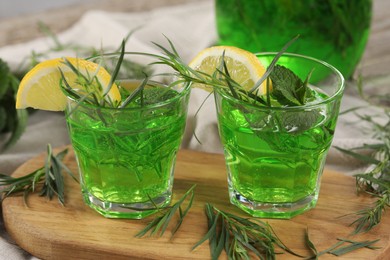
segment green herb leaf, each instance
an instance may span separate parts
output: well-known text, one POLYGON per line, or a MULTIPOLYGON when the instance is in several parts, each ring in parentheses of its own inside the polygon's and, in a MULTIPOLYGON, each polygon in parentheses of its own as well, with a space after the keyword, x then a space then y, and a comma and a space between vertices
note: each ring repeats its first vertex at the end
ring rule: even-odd
POLYGON ((176 203, 169 207, 162 208, 158 208, 160 215, 154 218, 145 228, 135 235, 137 237, 142 237, 150 231, 150 236, 158 235, 161 237, 165 232, 171 220, 177 211, 179 211, 179 218, 175 226, 172 230, 171 235, 171 240, 174 235, 178 230, 183 222, 184 219, 192 205, 194 197, 194 190, 197 185, 193 185, 176 203), (188 199, 188 203, 184 210, 183 210, 182 206, 184 202, 188 199))
POLYGON ((264 75, 256 82, 254 87, 249 91, 251 93, 255 91, 256 91, 263 82, 268 79, 270 74, 273 71, 274 67, 279 59, 283 54, 289 47, 292 44, 301 36, 299 35, 295 36, 295 37, 282 47, 282 48, 276 55, 271 62, 264 75))
POLYGON ((6 143, 4 144, 3 149, 5 150, 9 148, 15 144, 20 138, 24 132, 27 126, 28 117, 28 113, 27 110, 23 109, 19 109, 15 111, 16 115, 12 121, 12 123, 9 123, 10 131, 11 129, 11 134, 6 143))
POLYGON ((311 251, 314 254, 315 258, 316 260, 317 258, 318 252, 315 246, 311 240, 310 239, 309 235, 309 231, 310 230, 306 229, 305 234, 305 241, 307 246, 311 251))
MULTIPOLYGON (((366 193, 372 196, 376 197, 376 201, 370 207, 358 211, 353 214, 359 217, 350 224, 355 226, 353 234, 370 231, 374 227, 380 224, 383 215, 390 206, 390 120, 390 112, 385 110, 380 115, 381 119, 388 118, 383 124, 377 123, 374 116, 365 116, 360 114, 356 114, 363 122, 368 123, 369 127, 361 130, 371 134, 371 138, 375 139, 377 143, 371 144, 365 144, 348 150, 338 147, 336 149, 370 166, 367 172, 355 174, 357 191, 366 193), (372 152, 370 155, 359 153, 359 150, 364 150, 370 149, 372 152)), ((359 108, 355 109, 349 109, 348 112, 356 112, 359 108)))
POLYGON ((148 81, 148 80, 147 76, 138 87, 130 94, 127 97, 122 103, 119 107, 122 108, 126 107, 129 103, 133 102, 138 95, 141 95, 142 98, 142 93, 148 81))
POLYGON ((220 210, 208 203, 207 203, 204 210, 208 220, 208 230, 204 237, 193 246, 194 249, 209 239, 210 252, 213 260, 218 258, 224 249, 229 259, 250 259, 250 253, 253 253, 262 259, 273 259, 275 256, 275 245, 284 251, 296 256, 300 256, 283 244, 268 224, 258 219, 251 220, 220 210))
POLYGON ((380 161, 376 159, 371 156, 367 156, 360 153, 354 152, 354 151, 341 148, 342 147, 335 146, 336 149, 357 159, 363 162, 374 164, 376 164, 380 163, 380 161))
POLYGON ((370 241, 364 241, 360 242, 346 239, 339 239, 338 238, 339 242, 337 242, 329 248, 319 252, 316 248, 314 244, 312 242, 309 237, 309 233, 308 228, 305 233, 305 237, 306 245, 311 251, 312 253, 313 254, 305 259, 319 259, 319 257, 325 254, 332 254, 338 256, 340 256, 361 248, 375 249, 379 248, 371 246, 380 240, 379 239, 370 241), (351 243, 348 245, 343 245, 346 243, 351 243))
POLYGON ((4 107, 0 107, 0 133, 2 133, 6 126, 6 121, 7 115, 6 111, 4 107))
POLYGON ((9 89, 9 75, 10 73, 8 65, 1 59, 0 60, 0 100, 2 99, 9 89))
POLYGON ((280 123, 286 131, 292 134, 299 134, 313 127, 321 118, 321 114, 319 110, 308 110, 306 111, 302 111, 298 112, 296 111, 290 112, 286 112, 280 115, 281 118, 279 119, 280 123))
POLYGON ((344 242, 348 242, 351 244, 344 246, 336 248, 338 249, 330 250, 328 253, 338 256, 340 256, 346 254, 350 252, 361 248, 378 249, 378 247, 372 247, 372 245, 379 241, 379 239, 370 241, 361 241, 361 242, 344 239, 338 239, 344 242))
MULTIPOLYGON (((109 98, 108 94, 116 80, 120 71, 121 66, 123 62, 125 53, 125 46, 126 42, 124 41, 122 41, 121 48, 121 52, 115 68, 111 75, 109 86, 106 91, 107 92, 103 93, 103 99, 100 101, 103 102, 107 99, 105 98, 109 98)), ((109 100, 110 103, 113 103, 111 102, 113 101, 109 100)), ((103 105, 103 103, 100 104, 103 105)), ((116 105, 111 105, 114 106, 116 105)))
POLYGON ((16 110, 15 105, 15 98, 19 83, 19 81, 10 71, 8 66, 5 62, 0 59, 0 133, 11 133, 7 137, 5 142, 1 148, 1 150, 6 150, 17 142, 24 131, 26 127, 27 122, 28 114, 26 110, 16 110))
POLYGON ((374 203, 372 207, 361 210, 356 212, 355 214, 359 216, 361 216, 350 224, 351 225, 355 225, 355 229, 353 233, 354 234, 362 233, 363 232, 367 232, 379 224, 382 218, 382 214, 386 212, 385 211, 386 207, 389 207, 390 203, 389 205, 390 200, 389 193, 385 193, 383 196, 379 197, 379 199, 374 203))
POLYGON ((64 182, 62 172, 65 169, 68 174, 75 180, 77 181, 77 179, 69 169, 62 164, 62 160, 67 153, 67 149, 66 149, 53 156, 51 145, 48 143, 47 150, 47 155, 44 166, 31 173, 21 177, 14 177, 2 174, 0 174, 0 194, 2 194, 1 201, 13 194, 22 192, 24 195, 24 201, 27 206, 27 201, 28 195, 36 190, 37 186, 41 186, 40 192, 40 196, 44 196, 51 200, 56 194, 61 205, 64 205, 65 201, 64 192, 64 182))
POLYGON ((285 67, 280 65, 276 65, 271 73, 269 77, 272 81, 273 85, 272 93, 271 94, 280 104, 285 105, 304 105, 306 101, 305 96, 306 98, 307 87, 301 79, 293 72, 289 69, 285 67))

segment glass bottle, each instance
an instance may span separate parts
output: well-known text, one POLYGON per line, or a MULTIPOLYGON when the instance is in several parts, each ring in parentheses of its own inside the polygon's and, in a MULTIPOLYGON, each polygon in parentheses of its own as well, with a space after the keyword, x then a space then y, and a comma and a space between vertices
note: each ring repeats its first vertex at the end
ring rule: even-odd
POLYGON ((338 68, 347 80, 353 73, 364 51, 369 35, 372 11, 372 0, 355 0, 351 1, 339 0, 215 0, 217 28, 219 36, 219 44, 236 46, 256 53, 261 52, 278 52, 285 44, 296 36, 300 35, 297 41, 288 48, 287 52, 297 53, 313 57, 327 62, 338 68))

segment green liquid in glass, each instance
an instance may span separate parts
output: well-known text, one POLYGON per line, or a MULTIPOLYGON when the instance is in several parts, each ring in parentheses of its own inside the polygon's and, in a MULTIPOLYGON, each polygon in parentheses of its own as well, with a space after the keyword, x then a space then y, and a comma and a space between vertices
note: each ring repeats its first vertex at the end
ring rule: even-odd
MULTIPOLYGON (((76 154, 79 166, 83 193, 85 202, 102 214, 109 217, 118 217, 141 218, 156 212, 156 206, 165 206, 170 202, 176 153, 179 148, 185 124, 186 112, 180 112, 182 108, 180 103, 140 112, 118 112, 118 115, 103 112, 102 119, 84 112, 82 107, 76 108, 67 119, 72 144, 76 154), (143 207, 132 212, 131 209, 139 207, 142 203, 143 207), (125 209, 130 209, 129 213, 122 213, 125 209), (117 206, 118 213, 114 213, 117 206), (111 209, 106 211, 106 207, 111 209)), ((147 97, 155 94, 155 89, 144 89, 145 98, 142 102, 148 102, 147 97)), ((177 95, 176 91, 170 90, 170 97, 177 95)))
MULTIPOLYGON (((337 115, 322 113, 326 109, 326 105, 313 110, 299 112, 295 111, 289 112, 275 110, 252 113, 227 99, 220 99, 220 108, 223 112, 219 113, 220 136, 224 147, 228 174, 229 190, 231 202, 252 216, 278 218, 290 218, 314 207, 318 198, 320 180, 322 173, 328 148, 330 147, 336 122, 337 115), (297 120, 298 116, 307 120, 297 120), (306 119, 312 114, 311 120, 306 119)), ((323 100, 327 95, 313 91, 314 97, 323 100)))
MULTIPOLYGON (((351 76, 363 53, 368 39, 372 12, 372 0, 347 1, 343 0, 216 0, 216 10, 217 26, 219 37, 219 44, 236 46, 255 53, 262 52, 279 52, 284 45, 299 34, 299 39, 289 47, 287 51, 313 57, 325 61, 334 66, 347 78, 351 76)), ((289 68, 295 71, 294 65, 289 68)))

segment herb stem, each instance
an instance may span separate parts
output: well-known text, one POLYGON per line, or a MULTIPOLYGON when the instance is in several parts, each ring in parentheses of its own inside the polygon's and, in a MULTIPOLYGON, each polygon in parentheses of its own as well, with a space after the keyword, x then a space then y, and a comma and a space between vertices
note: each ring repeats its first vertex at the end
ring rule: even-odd
POLYGON ((150 232, 150 236, 159 235, 161 237, 165 232, 170 222, 177 211, 179 211, 179 218, 171 232, 171 240, 174 235, 179 229, 189 211, 192 206, 194 197, 194 192, 196 185, 193 185, 176 203, 169 207, 161 208, 155 208, 159 211, 160 215, 156 217, 143 229, 134 236, 141 238, 149 232, 150 232), (188 202, 187 206, 183 209, 182 206, 183 202, 187 200, 188 197, 188 202))
POLYGON ((69 150, 66 149, 60 152, 56 155, 53 155, 52 147, 49 143, 47 146, 47 157, 46 155, 44 166, 36 170, 31 173, 21 177, 16 177, 0 174, 0 194, 2 194, 1 202, 9 196, 23 191, 23 196, 25 205, 28 206, 27 201, 28 195, 33 192, 35 192, 37 186, 41 185, 40 196, 44 196, 51 200, 55 194, 56 195, 60 204, 64 205, 65 201, 64 190, 64 181, 62 173, 63 169, 65 171, 76 181, 78 180, 69 169, 61 162, 69 150))
POLYGON ((209 239, 210 252, 213 259, 217 259, 224 249, 227 254, 229 259, 250 259, 250 252, 262 259, 273 259, 275 256, 275 245, 287 252, 296 256, 301 256, 295 253, 281 242, 269 224, 263 222, 259 219, 255 219, 251 220, 220 210, 211 204, 207 203, 205 207, 205 212, 208 219, 208 230, 204 237, 195 244, 192 249, 194 249, 209 239))

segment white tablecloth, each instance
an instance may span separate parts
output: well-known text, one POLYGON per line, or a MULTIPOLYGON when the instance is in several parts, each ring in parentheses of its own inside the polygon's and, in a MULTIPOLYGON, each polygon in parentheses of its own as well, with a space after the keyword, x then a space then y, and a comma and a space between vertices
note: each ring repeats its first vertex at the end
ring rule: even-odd
MULTIPOLYGON (((133 29, 139 28, 131 37, 125 49, 135 51, 160 52, 152 43, 152 41, 167 46, 164 35, 171 39, 184 60, 188 62, 201 50, 215 43, 217 38, 215 26, 214 6, 212 1, 203 1, 195 4, 159 9, 143 13, 109 13, 101 11, 89 11, 71 28, 57 36, 62 43, 75 43, 98 48, 117 48, 125 36, 133 29)), ((63 113, 57 112, 37 111, 30 116, 27 130, 16 145, 4 153, 0 155, 0 172, 10 174, 23 162, 46 150, 46 143, 51 143, 53 147, 65 145, 69 142, 63 113)), ((192 90, 186 131, 183 143, 183 148, 216 153, 221 153, 222 149, 219 141, 213 96, 208 99, 196 118, 194 116, 200 105, 208 94, 201 90, 192 90), (201 140, 202 144, 196 141, 193 134, 194 126, 197 137, 201 140)), ((39 52, 46 52, 52 44, 51 40, 43 38, 26 43, 0 48, 0 57, 8 62, 12 69, 17 69, 23 59, 31 54, 32 50, 39 52)), ((351 122, 355 122, 356 118, 351 114, 340 117, 333 144, 343 147, 353 147, 371 141, 358 130, 362 127, 351 126, 351 122)), ((15 246, 8 236, 0 218, 0 259, 28 259, 32 257, 15 246)), ((341 153, 332 148, 329 153, 326 167, 332 167, 347 174, 353 174, 359 167, 357 162, 348 158, 341 153)), ((343 100, 341 111, 363 103, 359 99, 346 95, 343 100)), ((47 58, 76 54, 63 52, 59 53, 52 52, 47 58)), ((4 138, 4 134, 0 139, 0 145, 4 138)))

